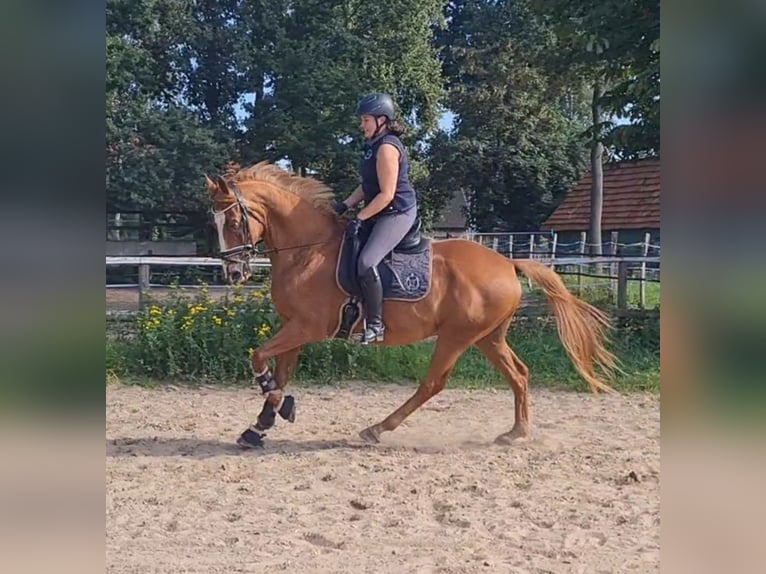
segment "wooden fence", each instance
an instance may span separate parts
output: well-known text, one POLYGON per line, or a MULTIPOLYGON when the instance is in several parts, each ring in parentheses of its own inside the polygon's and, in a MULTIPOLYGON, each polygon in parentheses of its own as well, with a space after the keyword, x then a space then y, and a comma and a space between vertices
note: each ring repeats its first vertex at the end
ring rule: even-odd
MULTIPOLYGON (((658 279, 648 277, 647 266, 658 266, 661 258, 641 256, 630 257, 601 256, 553 257, 531 252, 528 256, 552 267, 564 276, 575 276, 577 283, 573 285, 575 292, 582 293, 586 278, 594 278, 603 283, 608 291, 610 299, 618 309, 628 309, 629 282, 639 281, 639 308, 646 308, 646 285, 650 282, 658 283, 658 279)), ((133 266, 138 268, 138 281, 134 284, 107 285, 107 292, 111 289, 127 288, 138 289, 138 308, 142 307, 153 289, 159 289, 168 286, 151 282, 152 267, 182 267, 196 266, 221 268, 221 259, 206 257, 112 256, 106 256, 106 266, 133 266)), ((270 269, 270 261, 266 258, 254 258, 250 264, 256 269, 270 269)), ((226 287, 218 286, 216 290, 226 290, 226 287)), ((183 287, 195 288, 191 285, 183 287)))

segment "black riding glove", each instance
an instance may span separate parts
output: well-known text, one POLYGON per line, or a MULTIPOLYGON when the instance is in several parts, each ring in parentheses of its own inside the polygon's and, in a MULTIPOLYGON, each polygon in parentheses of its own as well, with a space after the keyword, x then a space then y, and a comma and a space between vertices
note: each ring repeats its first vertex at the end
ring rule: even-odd
POLYGON ((339 215, 341 215, 347 211, 348 207, 344 202, 340 202, 336 201, 333 204, 333 208, 335 212, 339 215))
POLYGON ((346 235, 349 237, 353 237, 358 236, 360 229, 362 225, 362 221, 357 218, 353 218, 349 223, 346 229, 346 235))

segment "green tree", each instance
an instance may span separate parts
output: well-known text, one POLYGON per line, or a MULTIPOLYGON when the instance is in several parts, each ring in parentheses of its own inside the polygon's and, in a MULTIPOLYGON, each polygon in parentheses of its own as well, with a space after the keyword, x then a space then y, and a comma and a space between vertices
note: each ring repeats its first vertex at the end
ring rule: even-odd
MULTIPOLYGON (((215 172, 229 160, 234 151, 230 125, 239 86, 232 86, 221 80, 218 66, 209 67, 201 56, 196 64, 190 55, 207 53, 200 48, 211 37, 200 30, 217 28, 221 21, 196 18, 201 13, 211 10, 211 5, 225 3, 145 0, 130 2, 111 0, 107 4, 106 79, 106 174, 107 210, 157 209, 168 210, 204 210, 207 204, 201 177, 204 172, 215 172), (218 96, 211 96, 212 85, 218 96)), ((207 46, 208 52, 216 52, 213 47, 207 46)))
POLYGON ((565 0, 532 0, 539 17, 552 27, 556 35, 556 44, 542 59, 550 74, 568 85, 587 86, 591 89, 591 119, 587 133, 590 151, 590 168, 592 175, 590 241, 592 254, 601 254, 601 223, 603 199, 603 165, 605 145, 616 155, 624 157, 637 157, 659 154, 659 0, 608 0, 604 2, 572 3, 565 0), (606 118, 627 115, 633 120, 630 126, 618 125, 606 118))
MULTIPOLYGON (((265 85, 255 96, 254 104, 246 106, 249 116, 243 150, 248 161, 262 159, 287 160, 297 172, 315 174, 338 189, 339 194, 345 195, 358 183, 357 168, 362 140, 354 110, 357 102, 366 92, 379 91, 391 92, 402 116, 414 128, 403 138, 414 161, 418 163, 417 143, 436 125, 442 83, 439 64, 431 40, 431 25, 440 18, 441 1, 407 2, 403 0, 382 3, 369 0, 296 0, 283 6, 273 40, 274 46, 268 75, 256 69, 254 83, 265 85)), ((423 170, 415 166, 416 175, 423 170)))
POLYGON ((550 32, 531 12, 528 2, 489 2, 485 0, 461 0, 450 3, 446 9, 448 28, 438 37, 448 89, 448 107, 458 115, 454 134, 441 136, 432 141, 430 186, 452 192, 463 191, 470 200, 470 223, 481 231, 535 229, 548 215, 579 176, 584 161, 576 142, 576 134, 584 128, 578 95, 550 81, 542 67, 533 64, 554 40, 550 32))

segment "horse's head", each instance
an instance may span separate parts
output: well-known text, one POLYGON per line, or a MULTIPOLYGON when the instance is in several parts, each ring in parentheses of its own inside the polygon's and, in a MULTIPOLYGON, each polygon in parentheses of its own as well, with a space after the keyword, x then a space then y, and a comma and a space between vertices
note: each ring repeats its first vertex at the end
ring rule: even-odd
POLYGON ((222 259, 225 278, 232 283, 244 283, 252 276, 250 260, 255 252, 255 246, 261 239, 265 231, 264 215, 257 211, 256 206, 248 204, 236 184, 227 182, 219 175, 214 181, 205 175, 206 182, 213 202, 212 212, 218 233, 220 254, 222 259))

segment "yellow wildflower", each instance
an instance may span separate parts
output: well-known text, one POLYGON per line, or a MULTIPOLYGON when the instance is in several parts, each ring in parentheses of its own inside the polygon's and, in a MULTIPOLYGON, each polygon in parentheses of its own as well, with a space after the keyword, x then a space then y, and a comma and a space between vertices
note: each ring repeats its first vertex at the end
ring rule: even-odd
POLYGON ((263 337, 265 337, 269 335, 271 331, 271 329, 269 325, 264 323, 261 326, 257 331, 258 336, 263 337))
POLYGON ((221 326, 223 323, 222 319, 221 318, 217 316, 213 316, 212 319, 212 320, 217 326, 221 326))
POLYGON ((189 309, 189 313, 192 317, 199 313, 206 311, 206 307, 202 305, 197 305, 195 306, 194 306, 189 309))
POLYGON ((152 305, 149 310, 149 314, 150 316, 154 316, 161 315, 162 313, 161 309, 157 306, 152 305))

